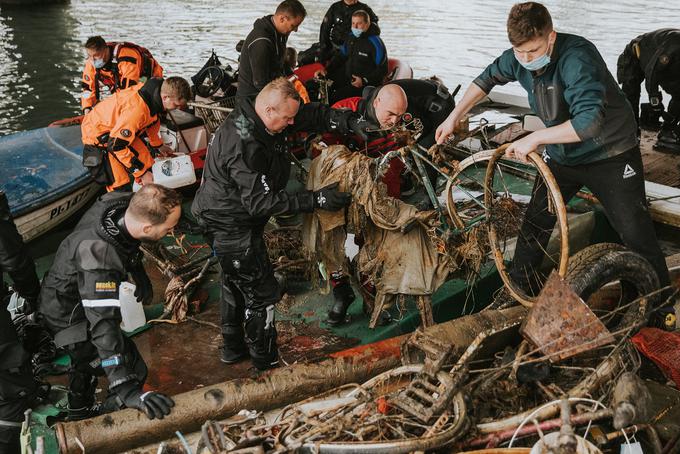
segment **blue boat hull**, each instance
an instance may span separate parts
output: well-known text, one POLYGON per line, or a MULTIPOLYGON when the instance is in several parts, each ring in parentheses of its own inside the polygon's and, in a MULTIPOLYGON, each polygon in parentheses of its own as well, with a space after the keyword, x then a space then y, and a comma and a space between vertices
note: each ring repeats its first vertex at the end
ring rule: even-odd
POLYGON ((24 239, 28 241, 44 233, 60 224, 98 193, 100 186, 93 182, 82 164, 82 147, 80 127, 76 125, 64 127, 49 127, 14 134, 0 138, 0 190, 6 193, 15 222, 24 239))

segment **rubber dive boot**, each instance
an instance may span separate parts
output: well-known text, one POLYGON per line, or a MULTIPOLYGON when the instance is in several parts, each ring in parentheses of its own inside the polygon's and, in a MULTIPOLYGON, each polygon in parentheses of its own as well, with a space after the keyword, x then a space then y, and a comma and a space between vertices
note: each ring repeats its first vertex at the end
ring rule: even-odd
POLYGON ((663 127, 659 133, 657 137, 657 141, 654 148, 659 149, 664 149, 676 153, 680 153, 680 126, 676 125, 670 127, 663 127))
POLYGON ((328 315, 327 323, 332 326, 337 326, 343 324, 347 321, 347 311, 348 309, 355 299, 355 295, 348 278, 333 287, 334 303, 329 312, 328 315))
POLYGON ((70 379, 70 386, 68 394, 68 398, 67 413, 66 417, 68 421, 78 421, 82 419, 92 418, 101 414, 101 405, 95 401, 94 394, 97 388, 97 377, 88 376, 87 374, 78 374, 70 379))
POLYGON ((275 325, 275 320, 274 305, 270 305, 263 309, 246 309, 245 322, 245 340, 253 364, 257 369, 262 371, 274 368, 279 365, 279 360, 277 344, 277 333, 275 325))
POLYGON ((226 364, 234 364, 239 362, 248 358, 248 350, 244 338, 245 335, 243 326, 244 320, 244 310, 237 308, 234 304, 223 303, 221 310, 222 314, 222 324, 221 329, 223 340, 223 344, 220 348, 220 361, 226 364))
POLYGON ((244 341, 242 339, 240 344, 229 343, 225 340, 224 345, 220 347, 221 354, 220 359, 222 363, 229 364, 235 364, 241 362, 249 357, 249 353, 244 341))

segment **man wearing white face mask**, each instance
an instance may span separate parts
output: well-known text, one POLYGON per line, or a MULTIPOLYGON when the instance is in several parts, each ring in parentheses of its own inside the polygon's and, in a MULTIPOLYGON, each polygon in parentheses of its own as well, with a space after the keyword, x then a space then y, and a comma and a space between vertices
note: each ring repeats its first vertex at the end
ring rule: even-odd
MULTIPOLYGON (((530 106, 547 127, 512 143, 505 155, 525 162, 527 154, 545 146, 544 159, 555 176, 566 203, 583 187, 587 186, 600 201, 610 222, 626 245, 646 258, 657 271, 661 285, 669 284, 668 272, 646 204, 643 171, 634 113, 595 46, 583 37, 554 31, 549 11, 541 3, 527 2, 513 5, 507 23, 508 38, 512 46, 485 69, 473 82, 458 105, 436 131, 436 142, 443 143, 467 112, 496 86, 517 80, 527 92, 530 106)), ((510 272, 517 281, 524 281, 525 291, 534 292, 530 276, 535 276, 534 268, 538 266, 556 218, 549 211, 545 185, 536 183, 519 236, 510 272)))
POLYGON ((145 48, 129 42, 107 42, 100 36, 93 36, 88 39, 84 46, 88 56, 86 61, 81 84, 82 88, 81 106, 85 114, 101 100, 100 89, 104 86, 108 87, 111 93, 121 89, 128 88, 153 77, 163 77, 163 69, 153 57, 149 51, 145 48))

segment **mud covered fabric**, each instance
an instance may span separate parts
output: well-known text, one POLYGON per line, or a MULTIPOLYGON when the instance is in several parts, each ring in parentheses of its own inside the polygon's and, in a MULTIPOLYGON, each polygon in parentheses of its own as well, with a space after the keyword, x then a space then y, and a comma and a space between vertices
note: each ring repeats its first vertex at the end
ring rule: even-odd
POLYGON ((402 294, 407 295, 430 295, 445 281, 451 266, 450 259, 438 253, 428 234, 427 228, 434 216, 432 211, 419 211, 413 206, 387 196, 385 185, 373 176, 375 171, 372 159, 358 153, 353 153, 344 146, 338 145, 327 148, 312 162, 307 188, 315 190, 333 183, 339 183, 339 190, 352 193, 352 203, 346 212, 326 212, 318 211, 306 216, 303 231, 303 240, 305 247, 324 263, 327 270, 346 269, 344 245, 348 231, 363 239, 363 244, 358 256, 358 266, 361 273, 372 278, 376 287, 376 301, 402 294), (406 228, 409 233, 401 233, 406 228))

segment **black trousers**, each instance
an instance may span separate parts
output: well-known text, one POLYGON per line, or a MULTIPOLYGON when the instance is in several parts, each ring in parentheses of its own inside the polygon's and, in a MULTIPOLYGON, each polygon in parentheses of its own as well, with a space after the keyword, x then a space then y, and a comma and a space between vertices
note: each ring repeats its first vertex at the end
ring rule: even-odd
POLYGON ((0 454, 20 452, 19 440, 21 424, 24 418, 24 413, 30 406, 35 396, 37 385, 33 377, 29 354, 23 347, 19 341, 9 313, 5 304, 0 304, 0 454))
POLYGON ((240 229, 212 231, 208 233, 215 254, 219 259, 222 270, 222 281, 220 307, 221 311, 221 325, 225 348, 233 350, 241 349, 245 340, 250 350, 251 356, 255 362, 260 359, 266 364, 276 356, 276 333, 273 317, 273 306, 281 299, 281 292, 269 259, 263 236, 263 226, 251 229, 240 229))
MULTIPOLYGON (((560 188, 565 204, 584 186, 591 190, 601 203, 609 221, 627 247, 645 257, 657 272, 661 286, 665 286, 670 284, 668 271, 663 254, 658 243, 652 220, 649 213, 645 194, 643 168, 639 146, 616 156, 592 163, 573 166, 564 166, 549 158, 547 163, 560 188)), ((517 282, 523 283, 527 290, 534 290, 530 278, 544 257, 543 251, 547 244, 557 217, 548 211, 547 189, 541 180, 536 180, 531 199, 518 238, 516 250, 510 270, 511 277, 517 282)))

